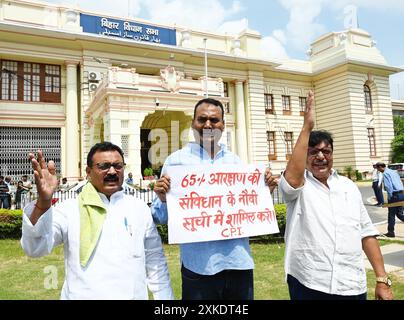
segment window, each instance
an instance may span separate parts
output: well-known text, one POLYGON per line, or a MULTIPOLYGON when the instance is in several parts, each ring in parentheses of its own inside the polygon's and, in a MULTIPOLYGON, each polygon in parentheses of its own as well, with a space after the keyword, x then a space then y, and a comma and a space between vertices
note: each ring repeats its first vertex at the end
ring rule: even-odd
POLYGON ((227 82, 223 82, 224 93, 224 97, 229 97, 229 93, 228 84, 227 82))
POLYGON ((366 113, 371 113, 373 112, 372 103, 371 95, 371 91, 368 85, 364 85, 364 91, 365 107, 366 113))
POLYGON ((24 88, 24 95, 23 100, 26 101, 36 101, 36 102, 40 101, 40 65, 38 64, 24 63, 24 74, 23 78, 24 88))
POLYGON ((286 155, 287 161, 292 153, 293 149, 293 132, 285 132, 284 134, 285 140, 286 155))
POLYGON ((18 93, 17 62, 9 61, 3 61, 1 64, 1 100, 18 100, 18 93))
POLYGON ((225 102, 223 105, 224 107, 224 111, 226 114, 230 114, 231 113, 230 104, 229 102, 225 102))
POLYGON ((375 137, 375 133, 373 128, 368 128, 368 136, 370 151, 370 156, 376 156, 376 146, 375 137))
MULTIPOLYGON (((224 93, 224 97, 229 97, 229 86, 227 82, 223 82, 224 93)), ((229 102, 225 102, 223 105, 224 107, 224 111, 226 114, 230 114, 230 104, 229 102)))
POLYGON ((129 128, 129 120, 121 120, 121 128, 126 128, 124 129, 129 128))
POLYGON ((41 149, 46 156, 47 160, 54 160, 56 167, 56 171, 60 173, 61 163, 61 128, 27 127, 10 127, 0 126, 0 162, 2 170, 1 174, 5 176, 11 176, 14 181, 20 180, 22 175, 28 175, 31 180, 33 179, 31 162, 27 159, 27 154, 35 150, 41 149))
POLYGON ((61 99, 61 68, 57 65, 53 65, 25 62, 3 60, 0 61, 1 69, 1 83, 0 100, 46 102, 60 103, 61 99))
POLYGON ((277 158, 276 153, 275 136, 275 132, 273 131, 267 131, 266 134, 267 134, 268 152, 268 160, 276 160, 277 158))
POLYGON ((307 98, 305 97, 299 97, 299 101, 300 113, 301 116, 304 116, 305 111, 306 107, 307 98))
POLYGON ((265 100, 265 113, 268 114, 274 114, 274 104, 273 95, 271 94, 264 94, 265 100))
POLYGON ((282 102, 283 114, 286 115, 290 115, 291 113, 291 105, 290 96, 288 96, 282 95, 282 102))
POLYGON ((121 135, 121 148, 123 152, 125 157, 128 157, 129 155, 129 135, 121 135))

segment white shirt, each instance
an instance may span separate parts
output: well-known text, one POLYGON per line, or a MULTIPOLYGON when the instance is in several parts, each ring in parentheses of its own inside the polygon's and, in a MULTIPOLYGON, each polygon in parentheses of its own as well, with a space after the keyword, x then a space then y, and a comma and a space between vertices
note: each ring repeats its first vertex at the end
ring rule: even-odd
POLYGON ((330 294, 345 295, 358 295, 367 291, 366 276, 362 253, 362 238, 379 234, 373 225, 363 204, 360 192, 356 185, 346 177, 340 176, 332 169, 332 174, 327 181, 329 189, 315 178, 310 171, 305 171, 305 181, 303 186, 297 189, 290 186, 282 174, 280 188, 287 206, 287 220, 285 236, 286 245, 285 254, 285 274, 289 274, 298 279, 300 283, 309 288, 330 294))
POLYGON ((372 174, 372 180, 373 182, 377 182, 378 180, 378 187, 380 187, 383 180, 383 173, 379 171, 376 169, 375 168, 372 174))
POLYGON ((91 258, 84 269, 80 264, 80 217, 78 199, 67 200, 44 213, 33 227, 29 218, 34 208, 34 202, 24 207, 21 245, 28 256, 39 257, 50 253, 55 246, 64 243, 65 268, 66 272, 65 279, 61 294, 61 299, 148 299, 148 287, 153 294, 154 299, 174 299, 160 237, 153 222, 149 207, 142 201, 126 195, 121 191, 113 194, 109 202, 105 195, 99 193, 107 209, 107 213, 99 240, 91 258))

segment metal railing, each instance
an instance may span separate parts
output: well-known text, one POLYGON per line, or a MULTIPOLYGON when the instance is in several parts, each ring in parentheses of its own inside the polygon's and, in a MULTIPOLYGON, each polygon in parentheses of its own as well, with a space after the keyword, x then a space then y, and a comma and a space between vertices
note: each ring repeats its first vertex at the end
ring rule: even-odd
MULTIPOLYGON (((153 191, 149 189, 127 189, 123 191, 129 195, 133 196, 144 201, 148 204, 151 204, 155 196, 153 191)), ((61 203, 66 200, 78 198, 79 192, 75 191, 58 191, 53 194, 52 201, 52 205, 55 205, 61 203)), ((30 193, 23 194, 21 198, 21 207, 23 208, 25 205, 38 198, 37 192, 28 192, 30 193)))
MULTIPOLYGON (((149 205, 150 205, 153 200, 155 196, 154 192, 149 189, 134 189, 125 189, 125 194, 133 196, 144 201, 149 205)), ((76 199, 79 193, 76 191, 58 191, 53 194, 53 199, 52 204, 55 205, 69 199, 76 199)), ((21 198, 21 205, 22 209, 26 204, 38 198, 37 192, 28 192, 30 193, 23 194, 21 198)), ((273 190, 272 196, 274 204, 279 204, 284 203, 283 199, 278 187, 273 190)))

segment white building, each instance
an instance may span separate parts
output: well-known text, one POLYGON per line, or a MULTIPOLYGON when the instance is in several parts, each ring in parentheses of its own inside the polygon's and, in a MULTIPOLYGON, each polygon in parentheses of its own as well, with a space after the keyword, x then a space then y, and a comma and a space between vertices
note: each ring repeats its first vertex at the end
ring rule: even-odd
POLYGON ((170 26, 157 25, 152 22, 107 16, 70 7, 56 6, 25 0, 0 0, 0 51, 1 77, 0 106, 0 169, 3 175, 19 176, 32 173, 26 153, 42 147, 48 159, 54 159, 62 176, 74 181, 84 175, 87 152, 94 143, 105 140, 120 145, 124 151, 128 170, 139 178, 145 167, 151 166, 158 170, 167 155, 183 146, 191 136, 189 129, 195 103, 204 97, 206 86, 209 96, 219 99, 226 105, 226 130, 221 140, 247 163, 270 163, 276 174, 284 169, 303 122, 302 112, 308 90, 314 89, 316 96, 316 128, 330 131, 334 136, 335 143, 334 166, 342 171, 347 165, 361 172, 371 171, 371 163, 379 161, 389 162, 391 141, 393 137, 392 105, 389 87, 389 76, 403 70, 389 65, 376 47, 370 35, 365 30, 353 29, 326 34, 311 44, 309 60, 264 60, 261 54, 261 36, 257 31, 246 30, 235 37, 170 26), (205 43, 208 56, 209 77, 205 82, 205 43))

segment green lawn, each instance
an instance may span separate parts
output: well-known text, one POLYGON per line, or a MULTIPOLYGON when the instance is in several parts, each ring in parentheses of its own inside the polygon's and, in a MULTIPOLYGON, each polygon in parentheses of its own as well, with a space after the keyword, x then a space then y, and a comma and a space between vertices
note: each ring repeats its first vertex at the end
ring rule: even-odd
MULTIPOLYGON (((49 256, 37 259, 28 258, 24 254, 21 248, 18 240, 0 240, 0 299, 59 299, 60 292, 63 282, 64 275, 63 252, 63 248, 59 247, 49 256), (45 289, 44 284, 49 277, 49 273, 43 272, 47 266, 55 266, 58 273, 58 289, 45 289)), ((289 299, 287 286, 284 280, 283 262, 284 248, 284 244, 262 244, 252 243, 252 248, 256 267, 254 273, 255 299, 263 300, 282 299, 289 299)), ((181 283, 178 245, 169 246, 165 244, 165 252, 169 266, 170 274, 176 299, 180 299, 181 295, 181 283)), ((393 276, 395 299, 404 300, 404 280, 393 276)), ((374 294, 374 277, 373 272, 368 271, 368 283, 369 289, 368 298, 373 300, 374 294)))

